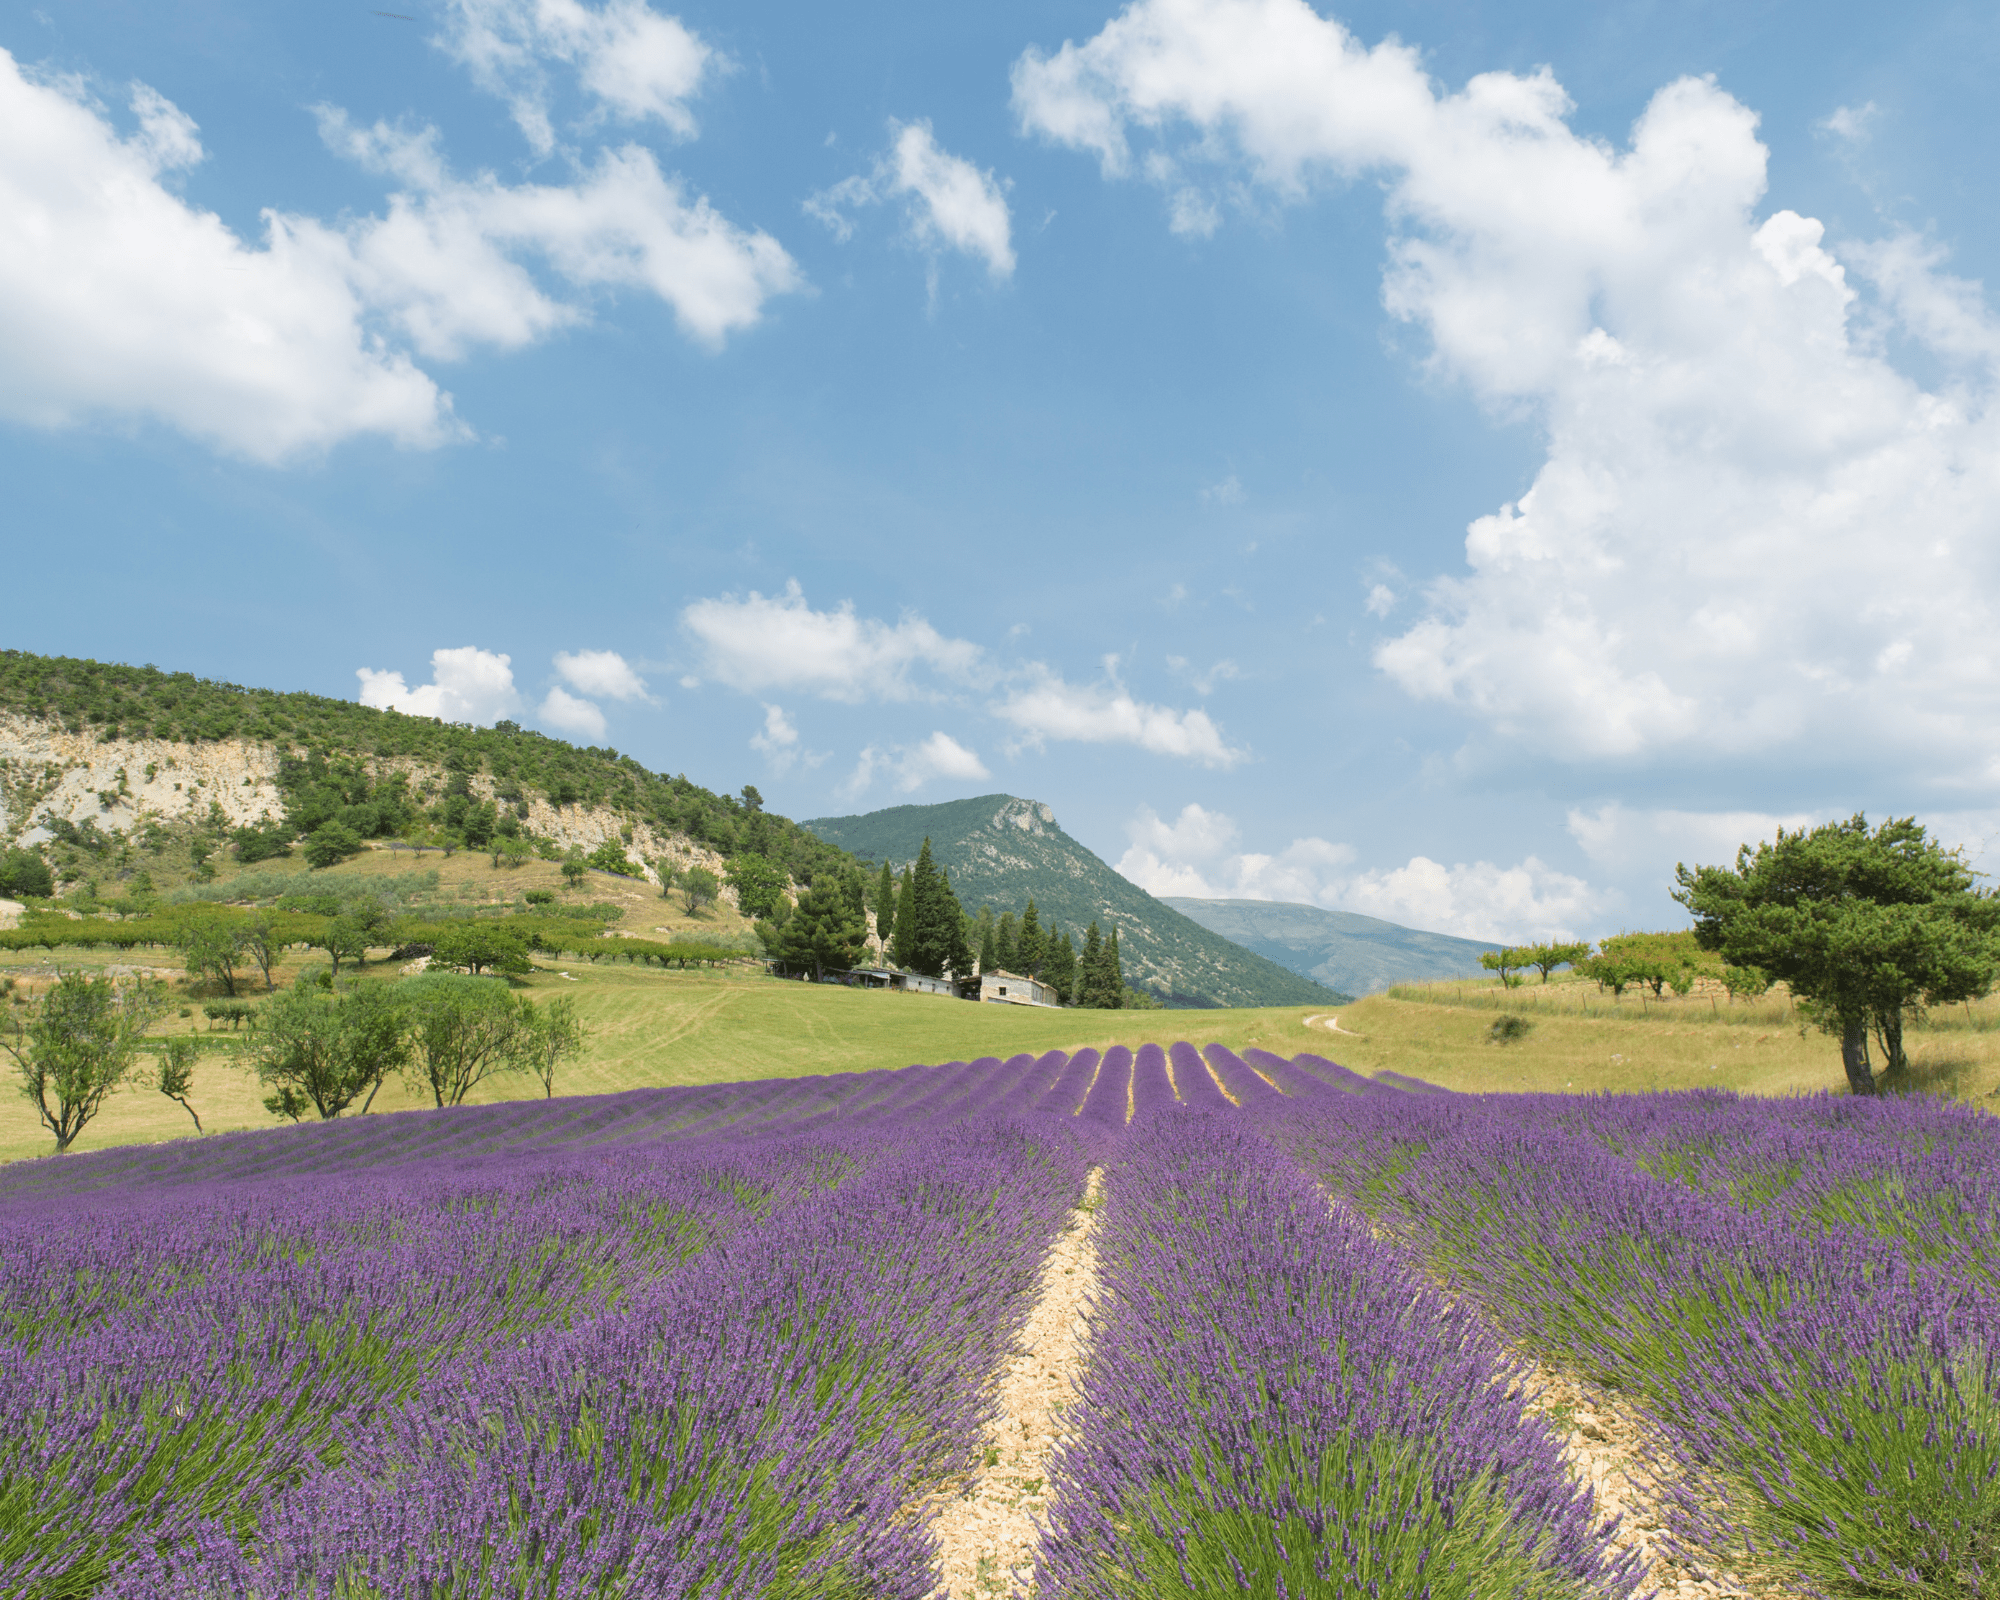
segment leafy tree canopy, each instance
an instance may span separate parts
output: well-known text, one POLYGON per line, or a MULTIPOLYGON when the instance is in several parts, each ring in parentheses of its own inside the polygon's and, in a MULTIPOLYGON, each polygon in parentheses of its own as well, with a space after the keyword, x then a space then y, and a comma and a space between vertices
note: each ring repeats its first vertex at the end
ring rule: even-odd
POLYGON ((1696 916, 1695 938, 1704 950, 1718 951, 1731 966, 1750 967, 1785 983, 1808 1013, 1842 1040, 1842 1062, 1853 1093, 1870 1095, 1877 1087, 1867 1054, 1871 1026, 1885 1053, 1885 1079, 1891 1086, 1908 1072, 1901 1039, 1904 1012, 1915 1005, 1957 1002, 1988 993, 2000 968, 2000 899, 1981 889, 1958 853, 1941 847, 1913 818, 1892 819, 1871 830, 1858 812, 1852 819, 1776 836, 1771 843, 1739 849, 1735 867, 1677 867, 1675 898, 1696 916))

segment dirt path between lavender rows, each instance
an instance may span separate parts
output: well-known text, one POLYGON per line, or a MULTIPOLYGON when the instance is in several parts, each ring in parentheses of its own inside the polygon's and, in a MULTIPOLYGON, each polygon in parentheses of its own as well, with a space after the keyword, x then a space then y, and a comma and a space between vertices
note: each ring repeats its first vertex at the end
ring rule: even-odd
POLYGON ((1084 1197, 1045 1263, 1040 1296, 1021 1334, 1018 1349, 1001 1380, 996 1412, 984 1439, 983 1466, 947 1489, 935 1517, 943 1581, 933 1600, 989 1600, 1031 1596, 1034 1559, 1041 1535, 1036 1517, 1045 1504, 1049 1458, 1064 1429, 1064 1411, 1073 1400, 1087 1340, 1086 1316, 1096 1278, 1095 1231, 1104 1173, 1100 1167, 1091 1171, 1084 1197))

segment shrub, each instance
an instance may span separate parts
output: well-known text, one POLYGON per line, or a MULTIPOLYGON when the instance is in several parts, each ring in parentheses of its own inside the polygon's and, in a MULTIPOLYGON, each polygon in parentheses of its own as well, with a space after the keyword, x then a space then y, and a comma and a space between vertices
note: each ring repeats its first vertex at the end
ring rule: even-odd
POLYGON ((1502 1045, 1523 1040, 1532 1031, 1534 1024, 1530 1019, 1520 1015, 1508 1013, 1497 1017, 1489 1028, 1489 1038, 1491 1042, 1502 1045))

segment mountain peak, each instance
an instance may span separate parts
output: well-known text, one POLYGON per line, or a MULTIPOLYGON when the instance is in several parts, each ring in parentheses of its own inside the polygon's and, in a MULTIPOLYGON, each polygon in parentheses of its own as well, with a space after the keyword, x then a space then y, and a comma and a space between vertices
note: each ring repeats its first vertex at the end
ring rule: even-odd
POLYGON ((1341 995, 1217 934, 1130 883, 1061 828, 1051 807, 1034 799, 997 794, 927 806, 904 805, 862 815, 808 820, 800 826, 865 860, 904 865, 915 859, 926 837, 965 909, 1021 912, 1032 897, 1045 924, 1058 925, 1079 940, 1090 923, 1119 934, 1126 981, 1178 1004, 1242 1006, 1333 1003, 1341 995))

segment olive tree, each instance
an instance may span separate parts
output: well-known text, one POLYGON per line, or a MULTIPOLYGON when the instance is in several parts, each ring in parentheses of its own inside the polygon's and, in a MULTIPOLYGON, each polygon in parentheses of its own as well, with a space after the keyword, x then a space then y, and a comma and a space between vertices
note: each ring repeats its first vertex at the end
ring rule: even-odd
POLYGON ((119 987, 112 979, 64 973, 24 1018, 9 1015, 0 1043, 13 1058, 22 1095, 34 1105, 43 1124, 54 1134, 57 1154, 64 1154, 134 1067, 144 1032, 160 1014, 165 1003, 158 988, 140 984, 119 987))
POLYGON ((533 1006, 524 996, 518 1001, 504 983, 453 974, 427 974, 397 986, 405 992, 413 1054, 412 1073, 432 1092, 436 1106, 459 1105, 472 1088, 491 1076, 524 1069, 533 1006))
POLYGON ((162 1095, 179 1103, 192 1118, 198 1135, 203 1131, 200 1117, 191 1102, 193 1070, 200 1052, 200 1042, 189 1034, 160 1041, 156 1048, 154 1085, 162 1095))
POLYGON ((1889 820, 1871 831, 1858 813, 1849 820, 1777 835, 1771 843, 1740 847, 1734 868, 1677 866, 1675 899, 1692 911, 1700 948, 1720 952, 1731 967, 1751 967, 1786 985, 1810 1019, 1841 1038, 1842 1063, 1852 1093, 1864 1095, 1878 1091, 1867 1050, 1871 1028, 1885 1055, 1883 1083, 1893 1088, 1908 1072, 1902 1032, 1906 1012, 1921 1005, 1954 1003, 1988 993, 2000 968, 2000 898, 1975 886, 1975 875, 1956 851, 1945 849, 1911 818, 1889 820))
POLYGON ((389 1075, 407 1063, 410 1053, 403 1014, 394 989, 379 983, 334 990, 310 975, 264 1004, 252 1064, 261 1083, 272 1091, 263 1101, 268 1111, 298 1121, 310 1111, 329 1121, 359 1101, 364 1115, 389 1075))
POLYGON ((571 997, 553 998, 539 1011, 524 996, 520 1003, 525 1024, 518 1052, 526 1066, 544 1085, 546 1097, 552 1097, 555 1078, 561 1062, 582 1052, 588 1034, 577 1012, 576 1000, 571 997))

